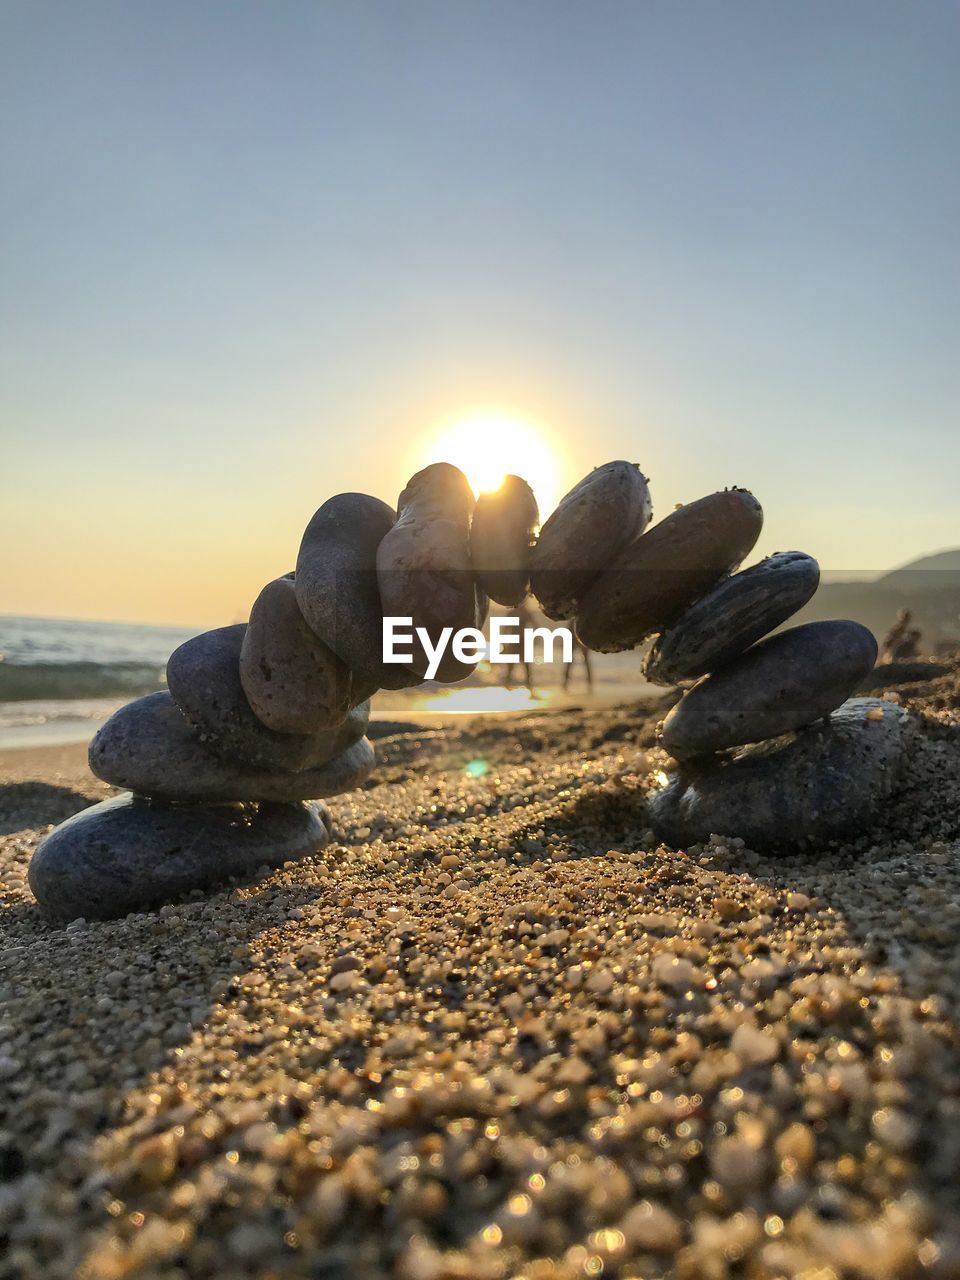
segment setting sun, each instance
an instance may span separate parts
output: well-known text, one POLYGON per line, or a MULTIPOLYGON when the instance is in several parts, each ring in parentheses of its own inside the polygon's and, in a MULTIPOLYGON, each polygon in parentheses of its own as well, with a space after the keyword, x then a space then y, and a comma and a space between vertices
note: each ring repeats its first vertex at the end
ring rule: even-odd
POLYGON ((498 488, 506 474, 516 474, 529 482, 537 499, 542 519, 550 514, 562 494, 561 464, 557 453, 539 427, 507 411, 491 410, 470 413, 443 426, 430 441, 419 465, 440 461, 450 462, 464 471, 476 495, 498 488))

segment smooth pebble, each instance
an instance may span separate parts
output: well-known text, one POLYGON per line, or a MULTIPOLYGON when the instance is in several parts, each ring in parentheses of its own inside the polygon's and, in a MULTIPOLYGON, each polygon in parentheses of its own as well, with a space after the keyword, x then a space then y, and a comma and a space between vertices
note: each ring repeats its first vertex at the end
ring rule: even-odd
POLYGON ((239 664, 241 682, 252 710, 266 726, 278 732, 309 735, 342 723, 350 707, 353 682, 350 669, 308 626, 298 605, 293 574, 268 582, 253 605, 241 648, 239 664))
POLYGON ((239 663, 246 623, 208 631, 185 642, 171 655, 167 667, 168 688, 178 707, 211 750, 225 758, 272 769, 299 771, 325 762, 365 730, 369 717, 369 701, 352 709, 342 725, 310 735, 280 734, 266 727, 252 711, 240 678, 239 663))
POLYGON ((643 534, 629 542, 596 579, 580 603, 576 619, 577 635, 587 647, 607 653, 632 648, 654 633, 673 623, 684 609, 740 564, 758 540, 764 516, 758 500, 746 490, 733 488, 707 496, 679 508, 643 534))
POLYGON ((89 747, 89 763, 92 773, 112 785, 146 795, 175 800, 233 801, 297 801, 334 795, 360 785, 372 771, 375 752, 363 734, 362 717, 351 720, 338 731, 338 750, 329 760, 301 771, 269 769, 223 759, 204 744, 179 711, 168 692, 160 692, 142 697, 119 709, 96 734, 89 747))
POLYGON ((324 641, 353 672, 355 681, 365 690, 405 688, 419 683, 419 677, 402 666, 382 662, 382 617, 376 569, 377 547, 396 520, 396 512, 383 501, 366 494, 351 492, 333 496, 316 511, 303 534, 296 565, 295 590, 302 614, 313 632, 324 641))
POLYGON ((681 760, 779 736, 827 715, 850 697, 873 666, 878 648, 873 634, 859 623, 842 619, 803 624, 767 638, 691 689, 667 715, 661 733, 662 746, 676 758, 681 760))
POLYGON ((755 565, 724 579, 682 613, 676 622, 657 638, 644 662, 643 672, 647 679, 658 684, 675 684, 700 677, 724 665, 779 626, 807 603, 816 591, 820 575, 818 562, 806 553, 792 551, 774 554, 755 565))
POLYGON ((567 493, 543 525, 531 558, 531 589, 546 616, 555 620, 569 619, 574 615, 582 596, 623 547, 646 527, 652 516, 652 505, 647 481, 636 464, 617 459, 596 468, 567 493))
POLYGON ((647 797, 647 817, 655 836, 678 848, 709 841, 712 835, 741 838, 750 848, 791 850, 818 844, 869 829, 883 800, 893 791, 901 767, 906 713, 892 704, 872 699, 851 699, 832 714, 828 721, 776 740, 750 746, 702 766, 680 770, 664 787, 647 797), (880 720, 867 717, 873 708, 883 712, 880 720))
POLYGON ((156 802, 124 794, 84 810, 55 829, 40 842, 29 866, 29 884, 45 916, 62 923, 76 918, 109 919, 160 906, 194 889, 203 889, 232 877, 249 877, 261 866, 275 867, 313 854, 329 843, 331 820, 323 804, 261 804, 187 805, 156 802))

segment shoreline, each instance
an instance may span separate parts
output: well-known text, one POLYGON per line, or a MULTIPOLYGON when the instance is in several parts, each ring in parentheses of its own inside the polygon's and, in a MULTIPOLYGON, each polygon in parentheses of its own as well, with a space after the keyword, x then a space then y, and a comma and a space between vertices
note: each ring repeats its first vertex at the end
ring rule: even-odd
MULTIPOLYGON (((429 684, 411 690, 379 691, 373 698, 371 719, 400 720, 432 725, 452 722, 464 716, 525 713, 567 708, 581 703, 598 707, 641 697, 654 700, 663 695, 661 690, 638 677, 633 679, 618 673, 599 672, 592 692, 585 687, 582 670, 578 668, 569 693, 562 690, 558 672, 551 671, 547 679, 538 667, 533 696, 523 686, 473 678, 455 685, 429 684)), ((111 698, 40 700, 0 702, 0 754, 10 750, 88 742, 113 713, 132 699, 119 693, 111 698)))

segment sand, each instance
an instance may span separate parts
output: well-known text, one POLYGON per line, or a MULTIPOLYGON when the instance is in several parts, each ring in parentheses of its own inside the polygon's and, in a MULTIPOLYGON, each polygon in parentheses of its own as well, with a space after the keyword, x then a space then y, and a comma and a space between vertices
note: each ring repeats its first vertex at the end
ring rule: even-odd
POLYGON ((31 851, 48 826, 110 791, 86 774, 78 747, 0 755, 0 852, 3 942, 0 968, 0 1238, 0 1277, 330 1277, 411 1280, 678 1276, 681 1280, 960 1277, 960 1060, 957 1053, 960 908, 960 667, 938 680, 893 691, 923 722, 902 790, 875 830, 853 844, 799 857, 759 856, 732 839, 680 851, 658 848, 643 824, 643 792, 664 759, 653 746, 655 717, 645 706, 459 722, 456 728, 383 738, 378 773, 361 792, 332 801, 340 838, 322 855, 245 886, 112 923, 47 927, 23 881, 31 851))

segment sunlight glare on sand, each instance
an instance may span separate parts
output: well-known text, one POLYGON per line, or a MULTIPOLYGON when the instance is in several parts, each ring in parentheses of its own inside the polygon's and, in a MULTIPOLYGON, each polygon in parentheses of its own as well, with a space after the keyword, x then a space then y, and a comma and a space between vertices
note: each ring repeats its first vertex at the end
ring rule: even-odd
POLYGON ((475 494, 496 490, 509 472, 527 480, 534 492, 543 518, 552 511, 561 495, 561 466, 557 450, 542 429, 509 410, 477 410, 442 425, 423 452, 420 467, 439 461, 450 462, 464 472, 475 494))
POLYGON ((415 705, 416 711, 447 714, 495 713, 546 709, 554 699, 556 691, 547 689, 532 694, 525 686, 509 689, 500 686, 472 686, 459 688, 455 687, 420 698, 415 705))

